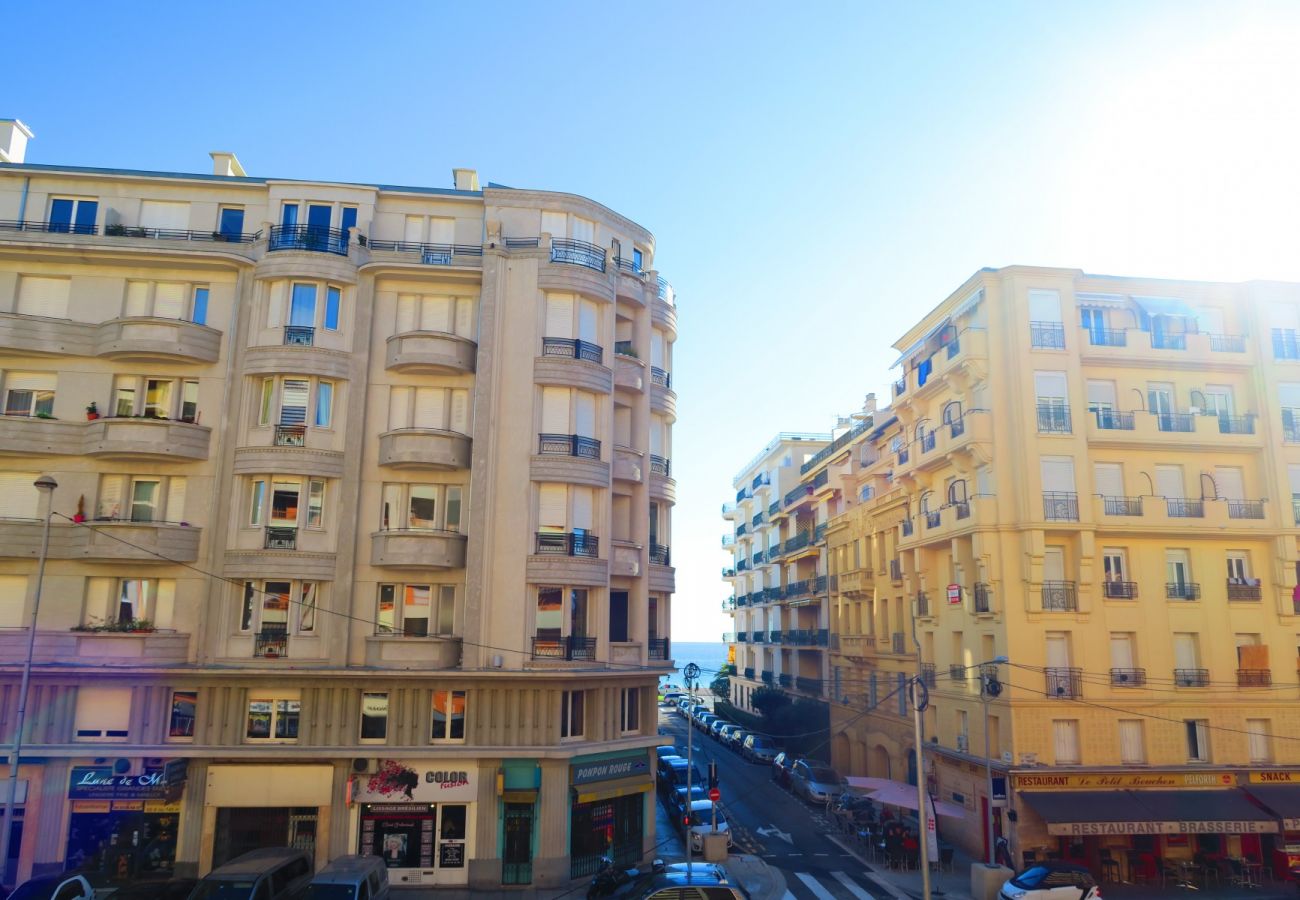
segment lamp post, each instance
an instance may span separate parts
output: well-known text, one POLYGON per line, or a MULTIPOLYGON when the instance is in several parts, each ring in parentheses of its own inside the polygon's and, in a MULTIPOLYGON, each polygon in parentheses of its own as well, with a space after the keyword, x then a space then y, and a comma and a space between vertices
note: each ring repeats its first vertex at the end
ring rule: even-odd
POLYGON ((992 678, 987 677, 984 668, 987 664, 994 667, 1010 662, 1006 656, 998 656, 993 659, 980 665, 980 690, 984 716, 984 753, 986 760, 986 832, 988 836, 988 862, 990 866, 996 865, 996 853, 993 829, 993 786, 990 749, 989 702, 991 698, 1001 693, 1001 686, 996 677, 996 667, 992 678))
POLYGON ((0 829, 0 851, 4 856, 0 863, 0 884, 8 885, 16 881, 14 872, 9 871, 9 844, 11 839, 19 771, 21 748, 34 652, 38 615, 49 543, 50 526, 53 513, 52 496, 58 485, 54 478, 43 474, 33 483, 40 493, 44 514, 43 533, 38 565, 36 588, 31 610, 26 656, 21 680, 13 741, 9 756, 9 778, 2 825, 0 829))

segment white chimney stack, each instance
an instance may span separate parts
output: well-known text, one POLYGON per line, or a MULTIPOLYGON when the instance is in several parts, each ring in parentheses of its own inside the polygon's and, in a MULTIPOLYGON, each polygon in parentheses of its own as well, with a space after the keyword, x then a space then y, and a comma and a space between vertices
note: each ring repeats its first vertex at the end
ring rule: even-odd
POLYGON ((215 151, 209 153, 213 161, 213 175, 226 177, 230 176, 243 177, 247 174, 234 153, 215 151))
POLYGON ((27 143, 34 136, 31 130, 18 119, 0 119, 0 162, 7 163, 20 164, 24 162, 27 143))
POLYGON ((866 395, 863 406, 863 412, 874 414, 877 410, 877 401, 876 394, 873 392, 866 395))
POLYGON ((465 168, 454 168, 452 169, 455 190, 478 191, 480 188, 478 177, 476 170, 465 168))

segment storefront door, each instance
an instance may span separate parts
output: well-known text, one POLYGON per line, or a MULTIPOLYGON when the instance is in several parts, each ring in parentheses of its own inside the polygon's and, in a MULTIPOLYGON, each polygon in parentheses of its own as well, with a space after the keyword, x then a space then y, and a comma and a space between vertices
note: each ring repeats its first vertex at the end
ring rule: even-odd
POLYGON ((316 807, 272 808, 250 807, 218 808, 212 863, 214 869, 247 852, 261 848, 289 846, 303 850, 315 858, 316 828, 318 811, 316 807))
POLYGON ((533 834, 534 808, 533 804, 516 803, 506 803, 505 808, 504 830, 505 840, 502 883, 507 885, 518 884, 529 884, 533 881, 531 867, 533 834))

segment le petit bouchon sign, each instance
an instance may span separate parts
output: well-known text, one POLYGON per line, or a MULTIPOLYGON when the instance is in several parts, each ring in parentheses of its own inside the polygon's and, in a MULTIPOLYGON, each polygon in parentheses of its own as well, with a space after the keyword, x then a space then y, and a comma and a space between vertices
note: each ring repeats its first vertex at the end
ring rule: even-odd
POLYGON ((1235 773, 1221 772, 1176 772, 1170 773, 1148 772, 1144 773, 1090 773, 1086 774, 1024 773, 1014 775, 1016 790, 1049 790, 1053 791, 1070 790, 1211 788, 1237 786, 1237 777, 1235 773))

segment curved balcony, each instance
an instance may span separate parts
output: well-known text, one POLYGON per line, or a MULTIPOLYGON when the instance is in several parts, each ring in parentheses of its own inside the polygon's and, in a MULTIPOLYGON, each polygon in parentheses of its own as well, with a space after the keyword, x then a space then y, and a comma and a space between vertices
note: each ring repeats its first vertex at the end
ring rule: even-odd
POLYGON ((83 423, 24 416, 0 416, 0 455, 16 456, 79 455, 83 453, 83 423))
POLYGON ((610 277, 605 271, 605 252, 604 248, 578 241, 552 237, 548 254, 538 269, 538 285, 541 289, 579 293, 592 298, 613 302, 615 296, 615 287, 610 277))
POLYGON ((375 566, 435 568, 455 569, 465 567, 466 536, 457 532, 407 529, 372 532, 371 555, 371 564, 375 566))
POLYGON ((670 423, 676 420, 676 393, 666 386, 652 383, 651 392, 651 410, 665 416, 670 423))
POLYGON ((651 318, 653 323, 667 333, 671 340, 677 337, 677 317, 675 307, 658 296, 651 303, 651 318))
POLYGON ((316 449, 304 446, 287 445, 267 447, 240 447, 235 450, 233 473, 242 475, 268 473, 272 474, 312 476, 326 478, 342 478, 344 471, 344 457, 342 452, 338 451, 316 449))
POLYGON ((437 429, 415 428, 403 428, 381 433, 379 441, 379 465, 392 468, 466 469, 470 467, 472 443, 471 438, 457 432, 437 429))
POLYGON ((212 328, 183 320, 151 317, 131 317, 111 320, 98 325, 95 355, 115 359, 135 359, 143 361, 180 362, 214 362, 219 358, 222 333, 212 328))
POLYGON ((675 568, 667 565, 650 564, 649 569, 649 589, 654 592, 675 593, 675 568))
POLYGON ((295 542, 293 546, 265 546, 257 548, 232 549, 227 551, 222 574, 227 578, 246 579, 280 578, 333 581, 336 565, 336 555, 330 552, 298 550, 295 542))
POLYGON ((461 660, 461 638, 453 637, 397 635, 380 635, 367 636, 365 665, 378 668, 433 670, 458 668, 461 660))
MULTIPOLYGON (((71 559, 139 562, 164 565, 170 562, 195 562, 203 529, 179 523, 115 521, 102 520, 76 524, 51 523, 49 557, 55 559, 71 559)), ((35 559, 39 557, 42 534, 42 522, 38 519, 0 519, 0 557, 35 559)))
POLYGON ((108 458, 167 460, 171 459, 204 460, 208 458, 211 429, 206 426, 176 420, 139 417, 110 417, 90 421, 85 424, 83 451, 84 455, 108 458))
POLYGON ((0 349, 20 351, 24 354, 87 356, 94 355, 97 326, 65 319, 51 318, 10 313, 0 313, 0 349))
POLYGON ((249 347, 244 353, 243 368, 246 375, 274 375, 289 373, 339 380, 346 380, 350 377, 351 365, 350 353, 306 344, 293 344, 287 343, 249 347))
POLYGON ((397 334, 388 338, 385 368, 390 371, 405 373, 461 374, 475 372, 477 346, 473 341, 451 334, 433 331, 412 331, 397 334))
POLYGON ((270 228, 267 247, 268 252, 288 250, 297 250, 346 256, 348 252, 349 235, 346 231, 319 226, 295 224, 296 225, 275 225, 270 228))
POLYGON ((570 387, 597 393, 611 393, 613 384, 613 372, 603 364, 603 349, 597 346, 581 340, 550 338, 543 338, 542 355, 535 359, 534 370, 534 379, 537 384, 555 386, 570 387))
POLYGON ((676 480, 670 477, 652 473, 649 486, 649 495, 651 500, 675 506, 676 498, 676 480))
POLYGON ((538 436, 538 452, 531 460, 530 477, 534 481, 571 483, 599 487, 609 487, 610 465, 600 460, 601 442, 595 439, 578 435, 564 435, 543 433, 538 436))
POLYGON ((615 357, 614 384, 616 389, 639 393, 645 390, 645 363, 638 359, 627 355, 621 354, 616 351, 615 357))
MULTIPOLYGON (((188 661, 189 635, 169 632, 123 633, 66 631, 62 632, 40 629, 35 638, 33 662, 39 665, 55 665, 74 660, 81 666, 157 666, 180 665, 188 661)), ((0 633, 0 659, 21 659, 26 650, 27 636, 24 629, 0 633)))
POLYGON ((640 483, 643 479, 643 455, 638 451, 631 448, 615 445, 614 450, 613 478, 617 481, 640 483))

